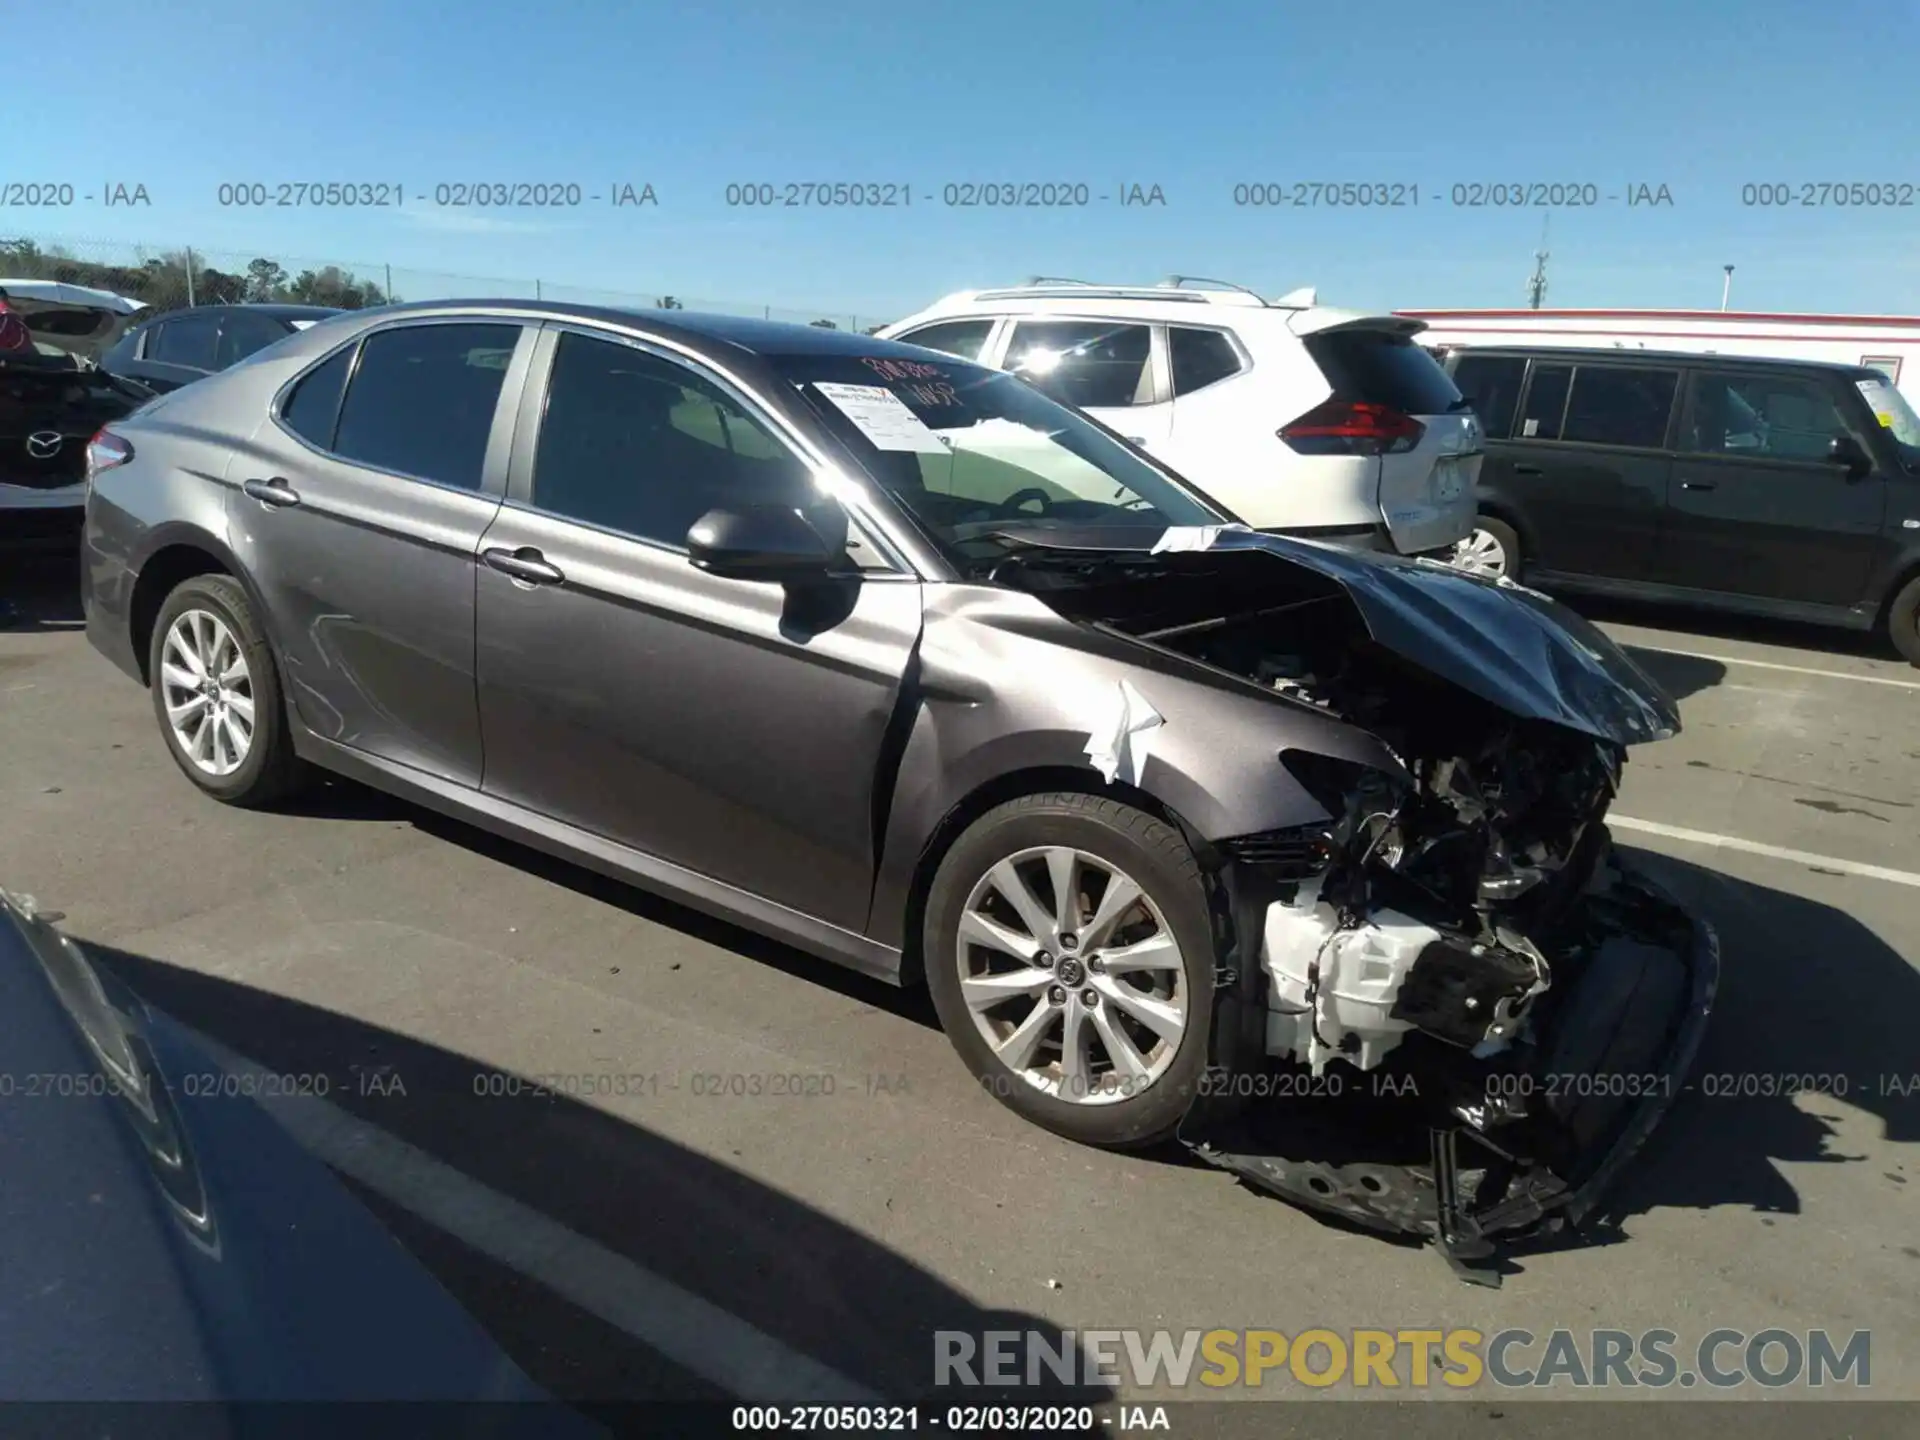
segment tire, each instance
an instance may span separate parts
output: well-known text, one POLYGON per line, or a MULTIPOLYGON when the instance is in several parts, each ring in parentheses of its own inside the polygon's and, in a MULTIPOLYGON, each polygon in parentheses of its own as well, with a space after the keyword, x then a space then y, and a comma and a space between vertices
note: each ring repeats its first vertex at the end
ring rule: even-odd
POLYGON ((1516 531, 1504 521, 1491 515, 1481 515, 1476 518, 1474 530, 1456 552, 1456 565, 1470 573, 1497 575, 1518 581, 1522 565, 1522 550, 1516 531), (1483 539, 1497 547, 1502 559, 1498 570, 1476 569, 1462 562, 1470 548, 1478 548, 1483 539))
POLYGON ((1127 1149, 1152 1145, 1170 1136, 1192 1104, 1208 1057, 1215 963, 1211 913, 1198 864, 1180 832, 1154 816, 1111 799, 1069 792, 1029 796, 1002 804, 976 820, 945 854, 928 895, 923 937, 929 988, 944 1029, 966 1066, 985 1088, 1026 1119, 1069 1139, 1104 1148, 1127 1149), (1078 923, 1101 922, 1108 945, 1059 940, 1049 851, 1073 853, 1078 923), (997 936, 1018 949, 1040 929, 1035 951, 1024 963, 1001 948, 961 940, 962 920, 978 935, 982 915, 998 925, 997 936), (1024 923, 993 872, 1010 860, 1043 924, 1024 923), (1116 876, 1131 881, 1143 897, 1104 922, 1098 910, 1116 876), (1007 997, 976 1014, 962 985, 1007 976, 1007 997), (1083 1042, 1080 1068, 1066 1062, 1066 1028, 1071 1020, 1083 1042), (1130 947, 1126 969, 1105 970, 1106 958, 1130 947), (1018 1067, 996 1050, 996 1044, 1029 1056, 1018 1067), (1054 962, 1051 973, 1032 962, 1040 955, 1054 962), (1154 968, 1134 965, 1152 954, 1154 968))
POLYGON ((1888 607, 1886 626, 1891 641, 1902 656, 1912 665, 1920 666, 1920 575, 1915 575, 1894 596, 1888 607))
POLYGON ((276 663, 241 584, 228 575, 208 574, 187 578, 168 595, 156 618, 149 649, 150 693, 164 742, 176 764, 201 791, 228 804, 252 808, 267 807, 294 794, 305 777, 305 768, 294 752, 276 663), (183 688, 174 681, 195 672, 184 660, 201 662, 209 651, 232 682, 213 694, 183 688), (199 755, 176 728, 169 704, 192 704, 197 693, 201 708, 182 719, 187 736, 198 742, 205 726, 215 726, 199 755), (245 706, 251 706, 252 722, 242 747, 237 740, 245 706), (233 654, 244 664, 244 677, 238 676, 233 654))

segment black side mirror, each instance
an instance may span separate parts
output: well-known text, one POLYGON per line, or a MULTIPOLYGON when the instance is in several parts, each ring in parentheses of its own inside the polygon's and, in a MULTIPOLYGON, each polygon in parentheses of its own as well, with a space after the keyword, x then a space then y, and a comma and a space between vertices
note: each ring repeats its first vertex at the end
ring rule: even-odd
POLYGON ((775 582, 825 578, 841 556, 795 508, 768 505, 711 509, 690 528, 686 541, 690 561, 697 569, 728 578, 775 582))
POLYGON ((1844 466, 1849 479, 1860 479, 1873 470, 1873 460, 1859 442, 1851 434, 1838 434, 1829 441, 1827 457, 1830 462, 1844 466))

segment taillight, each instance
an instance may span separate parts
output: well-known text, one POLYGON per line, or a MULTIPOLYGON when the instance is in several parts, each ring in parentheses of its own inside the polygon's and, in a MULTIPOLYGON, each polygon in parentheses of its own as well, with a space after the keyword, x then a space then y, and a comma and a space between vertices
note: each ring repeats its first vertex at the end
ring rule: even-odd
POLYGON ((21 318, 11 310, 4 298, 0 298, 0 351, 25 351, 33 348, 31 332, 21 318))
POLYGON ((134 458, 134 449, 129 442, 103 428, 94 435, 87 445, 85 464, 85 480, 90 487, 101 473, 124 464, 134 458))
POLYGON ((1374 455, 1405 452, 1416 447, 1424 433, 1425 424, 1385 405, 1331 399, 1295 419, 1278 432, 1279 437, 1298 453, 1312 455, 1374 455))

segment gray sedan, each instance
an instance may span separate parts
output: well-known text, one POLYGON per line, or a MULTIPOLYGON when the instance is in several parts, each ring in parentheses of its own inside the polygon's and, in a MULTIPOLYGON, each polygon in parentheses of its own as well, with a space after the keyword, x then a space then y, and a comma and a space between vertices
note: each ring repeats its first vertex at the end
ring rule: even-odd
POLYGON ((1177 1139, 1260 1187, 1379 1228, 1429 1235, 1464 1269, 1499 1236, 1579 1218, 1659 1117, 1698 1045, 1717 967, 1712 934, 1616 860, 1602 823, 1629 748, 1677 728, 1672 702, 1608 640, 1544 596, 1436 567, 1257 534, 1105 427, 1002 374, 938 353, 858 335, 715 317, 495 301, 410 305, 328 319, 113 425, 91 446, 84 565, 89 638, 150 693, 167 752, 196 787, 230 804, 272 804, 318 768, 359 779, 898 983, 927 986, 957 1052, 991 1094, 1057 1134, 1109 1147, 1177 1139), (1544 1093, 1530 1078, 1570 1070, 1634 1078, 1544 1093), (1338 1153, 1301 1154, 1302 1139, 1307 1109, 1339 1134, 1338 1153))

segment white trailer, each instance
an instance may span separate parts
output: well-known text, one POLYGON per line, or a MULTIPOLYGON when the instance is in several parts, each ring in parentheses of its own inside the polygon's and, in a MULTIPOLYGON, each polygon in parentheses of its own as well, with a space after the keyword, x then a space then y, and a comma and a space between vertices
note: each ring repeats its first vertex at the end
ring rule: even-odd
POLYGON ((1463 346, 1524 344, 1608 348, 1626 348, 1749 356, 1769 356, 1860 365, 1882 370, 1911 403, 1920 409, 1920 317, 1672 310, 1532 309, 1450 309, 1446 310, 1401 310, 1398 314, 1427 322, 1419 343, 1440 351, 1463 346))

